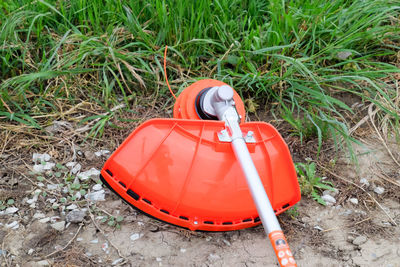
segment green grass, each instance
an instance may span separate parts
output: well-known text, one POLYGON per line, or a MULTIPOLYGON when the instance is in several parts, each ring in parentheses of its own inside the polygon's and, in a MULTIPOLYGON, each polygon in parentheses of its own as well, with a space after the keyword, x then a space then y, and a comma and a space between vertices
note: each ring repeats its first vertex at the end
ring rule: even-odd
MULTIPOLYGON (((169 46, 168 75, 174 90, 180 92, 190 83, 202 77, 216 78, 230 84, 245 98, 252 97, 260 104, 286 120, 293 126, 293 132, 303 139, 317 137, 320 145, 325 138, 331 138, 337 143, 352 141, 348 133, 349 124, 343 114, 354 111, 337 97, 344 92, 360 96, 364 102, 374 102, 394 127, 399 124, 399 108, 392 99, 398 97, 395 89, 385 85, 382 80, 399 71, 394 62, 399 62, 400 26, 400 4, 398 0, 353 0, 253 1, 230 0, 208 1, 204 0, 192 1, 114 1, 108 0, 52 1, 4 0, 0 4, 0 115, 3 120, 9 120, 40 128, 44 122, 35 120, 36 116, 60 111, 55 101, 63 101, 73 105, 83 100, 91 101, 95 99, 107 110, 123 102, 129 107, 136 97, 144 95, 170 96, 163 81, 162 58, 165 45, 169 46), (348 52, 349 57, 343 57, 343 52, 348 52)), ((106 127, 110 113, 99 127, 106 127)))

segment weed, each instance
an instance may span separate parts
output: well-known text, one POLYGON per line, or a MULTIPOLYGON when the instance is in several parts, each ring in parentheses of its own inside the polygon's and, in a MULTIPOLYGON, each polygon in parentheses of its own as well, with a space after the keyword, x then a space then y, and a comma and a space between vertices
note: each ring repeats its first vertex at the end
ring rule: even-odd
POLYGON ((100 136, 110 120, 118 114, 111 109, 124 102, 125 106, 121 111, 127 112, 135 98, 145 95, 167 96, 168 89, 162 85, 162 52, 165 45, 170 46, 168 73, 172 84, 181 89, 189 82, 200 77, 216 78, 233 86, 250 103, 267 106, 291 123, 295 132, 305 138, 316 135, 320 144, 327 138, 332 138, 338 144, 352 142, 348 130, 349 124, 342 112, 352 113, 352 109, 337 97, 343 92, 356 95, 367 101, 375 103, 382 111, 380 116, 394 125, 400 120, 398 105, 394 104, 397 93, 394 88, 388 88, 381 80, 400 71, 395 65, 400 39, 400 28, 397 20, 400 10, 396 0, 356 1, 337 0, 271 1, 220 0, 216 1, 123 1, 97 0, 68 1, 40 0, 33 4, 28 0, 13 1, 5 0, 0 5, 0 119, 40 129, 46 121, 38 119, 53 112, 55 118, 65 116, 60 103, 76 104, 86 101, 99 104, 107 113, 103 115, 88 115, 85 124, 95 120, 90 136, 100 136))
POLYGON ((334 190, 333 185, 331 182, 323 180, 323 178, 318 176, 316 170, 316 166, 314 162, 308 162, 306 163, 296 163, 295 166, 299 181, 301 193, 306 196, 311 196, 314 200, 323 205, 326 205, 325 201, 321 198, 320 191, 325 190, 334 190))

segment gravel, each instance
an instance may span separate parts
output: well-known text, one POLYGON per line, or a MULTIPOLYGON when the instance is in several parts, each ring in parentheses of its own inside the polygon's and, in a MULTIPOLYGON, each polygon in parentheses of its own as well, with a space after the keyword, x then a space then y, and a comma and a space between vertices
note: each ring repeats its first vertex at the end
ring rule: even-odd
POLYGON ((350 197, 349 202, 355 205, 358 205, 359 202, 357 198, 351 198, 350 197))
POLYGON ((84 219, 86 215, 86 210, 80 210, 76 209, 71 211, 67 214, 66 219, 67 222, 76 223, 81 223, 84 219))
POLYGON ((366 243, 367 239, 367 237, 361 235, 361 236, 356 237, 353 241, 352 243, 355 245, 359 246, 365 243, 366 243))
POLYGON ((57 222, 50 225, 53 228, 58 231, 63 231, 65 228, 65 221, 59 221, 61 222, 57 222))
POLYGON ((325 201, 327 205, 332 205, 336 203, 336 199, 332 196, 328 194, 324 195, 321 198, 325 201))
POLYGON ((92 192, 88 194, 87 194, 85 198, 91 201, 97 202, 98 201, 105 201, 105 191, 103 190, 99 190, 101 191, 92 192))
POLYGON ((385 191, 386 190, 382 187, 379 186, 375 187, 374 192, 379 195, 383 194, 385 191))
POLYGON ((95 176, 99 176, 100 175, 100 171, 95 168, 91 168, 90 170, 83 172, 80 173, 76 176, 78 176, 80 180, 85 181, 95 176))

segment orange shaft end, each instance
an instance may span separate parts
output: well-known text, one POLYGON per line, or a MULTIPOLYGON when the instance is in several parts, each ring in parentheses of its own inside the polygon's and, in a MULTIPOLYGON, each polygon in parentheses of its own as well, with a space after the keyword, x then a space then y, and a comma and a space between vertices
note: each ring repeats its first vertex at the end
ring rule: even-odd
POLYGON ((284 235, 282 231, 276 230, 278 231, 274 231, 269 234, 269 238, 276 255, 279 262, 279 265, 283 267, 297 267, 297 266, 294 259, 288 244, 284 235))

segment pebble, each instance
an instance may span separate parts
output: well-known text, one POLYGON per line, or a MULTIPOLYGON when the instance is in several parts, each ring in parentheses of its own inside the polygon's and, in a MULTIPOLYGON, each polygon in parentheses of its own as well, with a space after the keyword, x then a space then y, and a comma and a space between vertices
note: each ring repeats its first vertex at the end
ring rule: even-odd
POLYGON ((36 265, 34 266, 51 266, 51 263, 47 260, 43 260, 41 261, 35 262, 36 265))
POLYGON ((79 242, 83 241, 83 238, 78 238, 75 240, 79 242))
POLYGON ((161 262, 162 260, 162 258, 158 257, 156 259, 157 262, 161 262))
POLYGON ((139 233, 135 233, 130 236, 131 241, 133 241, 137 240, 141 237, 139 233))
POLYGON ((74 167, 77 163, 78 162, 74 162, 72 161, 67 163, 66 162, 66 167, 70 168, 70 169, 74 167))
POLYGON ((87 151, 86 152, 85 150, 84 155, 86 158, 87 159, 90 161, 94 160, 95 156, 93 152, 89 150, 87 151))
POLYGON ((88 194, 87 194, 85 198, 91 201, 95 201, 93 202, 100 201, 105 201, 105 191, 103 190, 99 190, 101 191, 92 192, 88 194))
POLYGON ((45 218, 45 214, 40 212, 36 212, 33 216, 34 219, 40 219, 45 218))
POLYGON ((95 244, 99 243, 98 242, 98 239, 93 239, 95 240, 91 240, 90 243, 95 244))
POLYGON ((225 242, 225 245, 230 246, 231 246, 231 244, 228 240, 224 239, 222 240, 224 244, 225 242))
POLYGON ((28 255, 32 255, 34 251, 34 249, 30 248, 27 253, 28 255))
POLYGON ((5 227, 10 229, 15 230, 19 228, 19 224, 18 221, 14 221, 10 223, 5 225, 5 227))
POLYGON ((90 170, 83 172, 80 173, 76 176, 78 176, 80 180, 85 181, 89 179, 94 176, 98 176, 100 175, 100 171, 95 168, 91 168, 90 170))
POLYGON ((59 189, 60 185, 59 187, 59 184, 48 184, 47 187, 48 190, 55 190, 59 189))
POLYGON ((76 199, 79 200, 80 200, 82 196, 80 192, 78 191, 75 195, 76 199))
POLYGON ((58 231, 63 231, 65 228, 65 221, 59 221, 61 222, 57 222, 50 225, 53 228, 58 231))
POLYGON ((370 185, 369 181, 365 178, 361 178, 360 180, 360 184, 363 186, 368 187, 370 185))
POLYGON ((353 241, 352 243, 355 245, 359 246, 363 244, 367 241, 367 237, 361 235, 361 236, 356 237, 353 241))
POLYGON ((4 212, 5 215, 10 215, 16 213, 19 209, 15 207, 11 207, 7 208, 4 212))
POLYGON ((352 52, 344 51, 339 52, 337 54, 337 58, 341 60, 345 60, 352 55, 352 52))
POLYGON ((334 188, 333 192, 332 190, 324 190, 323 195, 326 196, 324 195, 329 195, 334 197, 335 196, 339 193, 339 190, 335 188, 334 188))
POLYGON ((70 172, 73 174, 77 174, 81 169, 82 168, 81 164, 77 163, 71 170, 70 172))
POLYGON ((50 218, 48 217, 42 219, 40 219, 39 222, 44 223, 46 223, 50 221, 50 218))
POLYGON ((122 262, 123 260, 123 258, 119 258, 115 260, 112 262, 112 264, 113 266, 118 264, 122 262))
POLYGON ((186 251, 186 249, 185 248, 181 248, 180 251, 181 253, 185 253, 186 251))
POLYGON ((78 208, 79 207, 75 204, 72 204, 68 206, 65 208, 68 210, 74 210, 78 208))
POLYGON ((332 205, 336 203, 336 199, 332 196, 327 194, 328 195, 323 195, 321 198, 325 201, 327 205, 332 205))
POLYGON ((349 202, 355 205, 358 205, 359 202, 357 198, 351 198, 350 197, 349 202))
POLYGON ((103 156, 105 156, 111 152, 108 150, 99 150, 101 151, 94 152, 94 155, 98 157, 103 156))
POLYGON ((44 161, 46 162, 50 160, 51 158, 51 156, 50 155, 46 153, 42 154, 38 153, 33 153, 32 158, 33 162, 35 162, 35 163, 39 161, 40 162, 44 161))
POLYGON ((96 184, 91 188, 95 191, 98 191, 102 189, 102 185, 100 184, 96 184))
POLYGON ((379 187, 375 187, 374 192, 378 194, 379 195, 383 194, 385 191, 386 190, 382 187, 378 186, 379 187))
POLYGON ((39 187, 44 187, 44 183, 40 182, 37 184, 39 187))
POLYGON ((86 215, 86 210, 72 210, 67 214, 66 219, 67 222, 75 223, 79 223, 83 221, 86 215))

